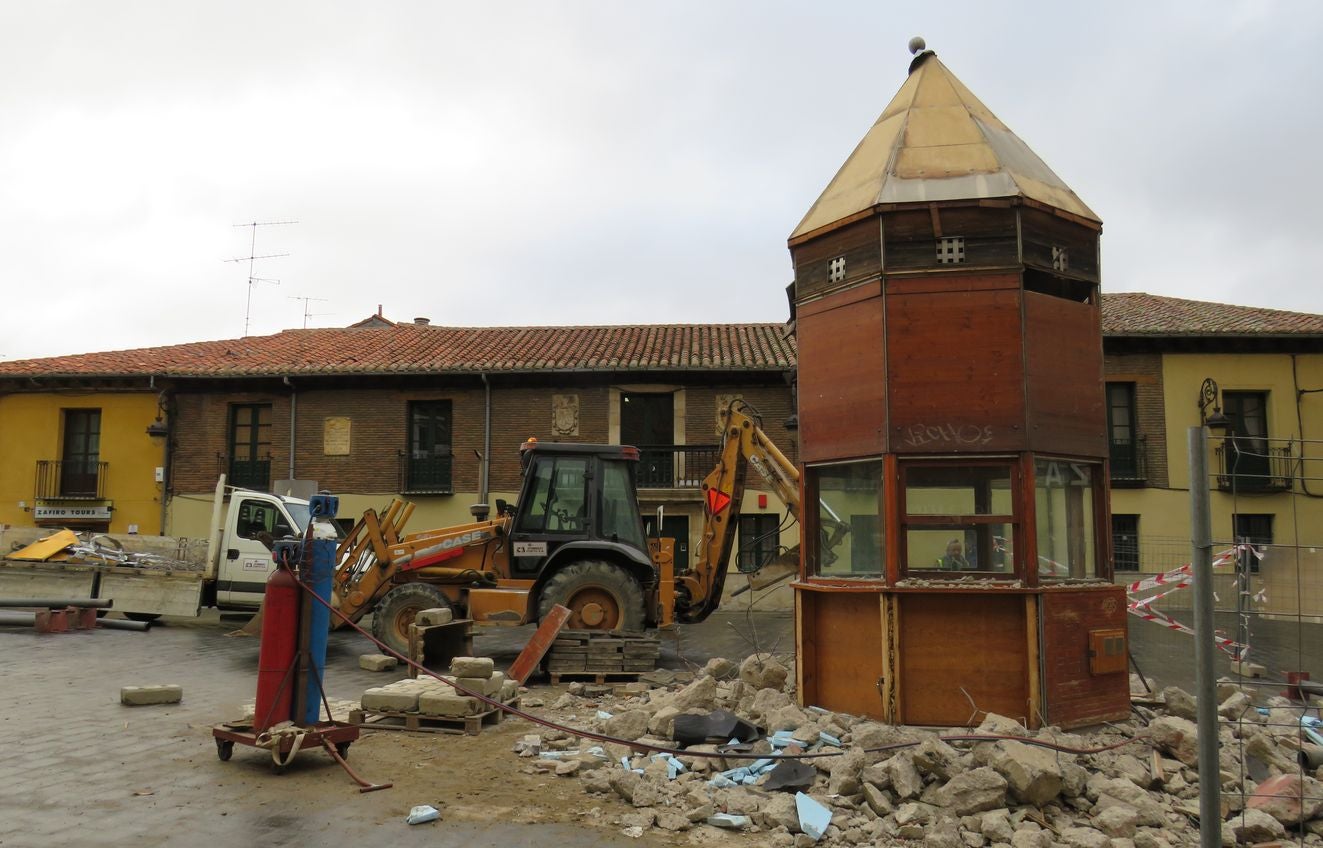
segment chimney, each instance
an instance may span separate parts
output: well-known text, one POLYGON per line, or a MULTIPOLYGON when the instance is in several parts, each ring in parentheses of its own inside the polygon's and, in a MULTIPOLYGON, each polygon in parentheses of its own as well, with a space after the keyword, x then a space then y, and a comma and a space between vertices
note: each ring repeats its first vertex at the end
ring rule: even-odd
POLYGON ((430 325, 430 319, 426 317, 414 317, 414 324, 420 326, 426 326, 430 325))

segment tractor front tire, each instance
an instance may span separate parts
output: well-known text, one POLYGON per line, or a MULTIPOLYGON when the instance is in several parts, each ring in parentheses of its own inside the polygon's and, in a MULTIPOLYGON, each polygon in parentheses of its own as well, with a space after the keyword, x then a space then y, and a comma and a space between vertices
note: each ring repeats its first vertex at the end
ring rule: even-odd
POLYGON ((450 608, 450 602, 438 589, 423 583, 406 583, 391 589, 377 605, 373 613, 372 632, 374 637, 402 656, 408 657, 408 643, 409 625, 413 624, 417 613, 423 610, 441 607, 450 608))
POLYGON ((540 618, 546 618, 557 603, 571 609, 571 616, 565 625, 569 629, 639 632, 645 629, 645 606, 643 589, 638 580, 625 569, 604 561, 585 561, 572 564, 560 570, 547 581, 540 594, 538 608, 540 618))

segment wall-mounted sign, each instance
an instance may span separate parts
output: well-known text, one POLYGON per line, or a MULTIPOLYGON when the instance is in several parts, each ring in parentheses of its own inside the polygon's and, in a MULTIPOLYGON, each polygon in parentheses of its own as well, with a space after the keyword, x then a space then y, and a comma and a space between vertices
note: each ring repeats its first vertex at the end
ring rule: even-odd
POLYGON ((331 456, 346 456, 350 454, 351 440, 351 419, 347 417, 329 417, 324 420, 324 455, 331 456))
POLYGON ((35 521, 99 520, 110 520, 112 511, 110 505, 86 506, 46 506, 38 505, 33 507, 33 516, 35 521))

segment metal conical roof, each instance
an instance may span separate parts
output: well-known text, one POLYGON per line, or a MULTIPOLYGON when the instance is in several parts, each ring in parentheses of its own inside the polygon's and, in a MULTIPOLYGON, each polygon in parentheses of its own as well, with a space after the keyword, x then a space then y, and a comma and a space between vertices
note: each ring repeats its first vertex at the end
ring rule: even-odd
POLYGON ((1024 197, 1099 223, 1097 215, 1018 137, 955 77, 935 55, 930 52, 918 56, 905 83, 794 231, 792 240, 882 204, 997 198, 1024 197))

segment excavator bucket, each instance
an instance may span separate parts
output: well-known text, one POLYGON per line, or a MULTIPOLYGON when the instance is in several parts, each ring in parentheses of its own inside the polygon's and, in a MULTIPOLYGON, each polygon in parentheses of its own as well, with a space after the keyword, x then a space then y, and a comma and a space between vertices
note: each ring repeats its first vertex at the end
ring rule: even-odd
POLYGON ((253 616, 244 626, 228 634, 232 636, 246 636, 261 637, 264 606, 264 602, 253 616))

